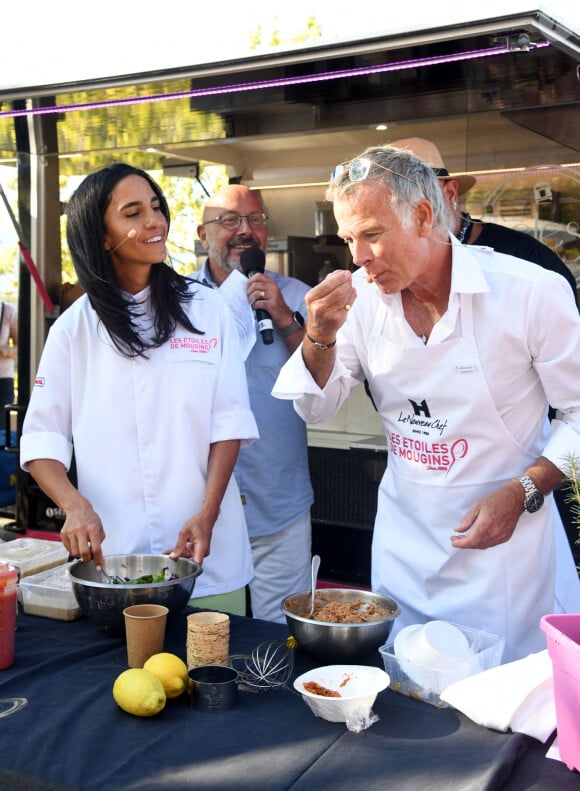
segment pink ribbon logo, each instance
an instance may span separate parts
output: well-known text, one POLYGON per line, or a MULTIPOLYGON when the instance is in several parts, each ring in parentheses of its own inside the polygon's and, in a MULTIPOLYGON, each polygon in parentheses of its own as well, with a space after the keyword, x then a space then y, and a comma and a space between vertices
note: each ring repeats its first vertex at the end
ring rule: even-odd
POLYGON ((447 471, 447 475, 457 459, 463 459, 467 453, 468 449, 468 444, 467 440, 462 438, 455 441, 451 447, 450 452, 451 458, 451 462, 447 471))

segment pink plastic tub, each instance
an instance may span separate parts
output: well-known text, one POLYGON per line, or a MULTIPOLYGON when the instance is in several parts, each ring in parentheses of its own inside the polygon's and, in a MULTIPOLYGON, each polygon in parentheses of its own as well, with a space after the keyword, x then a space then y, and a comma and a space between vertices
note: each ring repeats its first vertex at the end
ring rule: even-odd
POLYGON ((580 770, 580 614, 551 614, 543 617, 540 622, 541 629, 546 633, 548 652, 552 660, 558 743, 561 758, 570 770, 580 770))

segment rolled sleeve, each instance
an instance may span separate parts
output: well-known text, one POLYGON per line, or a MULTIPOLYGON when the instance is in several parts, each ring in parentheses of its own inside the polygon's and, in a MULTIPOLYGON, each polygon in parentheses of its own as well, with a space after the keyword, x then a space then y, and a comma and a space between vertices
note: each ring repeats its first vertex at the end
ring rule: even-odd
POLYGON ((212 424, 211 439, 212 443, 228 440, 234 438, 239 439, 241 443, 241 447, 246 447, 259 439, 259 435, 254 416, 250 409, 238 408, 240 409, 233 409, 228 412, 221 412, 218 416, 214 416, 212 424))
POLYGON ((28 462, 42 458, 60 461, 69 471, 73 455, 71 403, 70 389, 66 384, 71 378, 71 364, 70 359, 71 343, 62 321, 57 321, 50 330, 42 353, 34 385, 27 408, 19 445, 19 462, 22 469, 27 470, 28 462))
POLYGON ((55 460, 61 462, 68 471, 70 467, 72 459, 72 443, 68 441, 66 437, 58 433, 42 431, 39 431, 21 435, 19 450, 21 468, 27 471, 29 462, 38 459, 46 458, 55 460))
POLYGON ((216 300, 216 306, 219 311, 222 335, 222 357, 215 389, 215 401, 213 407, 210 442, 214 443, 220 441, 232 439, 240 439, 242 448, 259 439, 259 431, 250 405, 245 368, 239 340, 229 309, 220 296, 216 300))
POLYGON ((580 380, 580 323, 576 306, 570 296, 566 281, 551 272, 543 272, 533 292, 533 316, 545 317, 543 322, 533 322, 533 335, 529 343, 534 367, 542 383, 548 401, 556 411, 556 418, 550 424, 550 436, 541 454, 566 473, 571 458, 580 459, 580 405, 578 401, 578 384, 580 380))

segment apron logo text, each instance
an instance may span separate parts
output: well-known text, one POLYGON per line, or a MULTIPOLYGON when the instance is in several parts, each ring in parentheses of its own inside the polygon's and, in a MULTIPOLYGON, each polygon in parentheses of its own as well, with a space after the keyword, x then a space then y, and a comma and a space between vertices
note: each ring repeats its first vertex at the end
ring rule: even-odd
POLYGON ((405 436, 391 431, 389 441, 389 451, 392 455, 423 466, 428 470, 448 473, 458 459, 464 458, 468 451, 469 446, 467 440, 462 438, 455 441, 450 445, 446 442, 432 443, 421 439, 405 436))
POLYGON ((425 399, 418 405, 414 400, 408 399, 411 405, 416 416, 423 414, 426 418, 430 418, 430 412, 427 403, 425 399))
POLYGON ((396 421, 400 423, 406 423, 414 427, 434 430, 438 431, 441 436, 447 427, 447 419, 441 420, 436 418, 432 420, 429 408, 425 399, 419 404, 409 399, 413 409, 413 413, 405 413, 401 411, 396 421))

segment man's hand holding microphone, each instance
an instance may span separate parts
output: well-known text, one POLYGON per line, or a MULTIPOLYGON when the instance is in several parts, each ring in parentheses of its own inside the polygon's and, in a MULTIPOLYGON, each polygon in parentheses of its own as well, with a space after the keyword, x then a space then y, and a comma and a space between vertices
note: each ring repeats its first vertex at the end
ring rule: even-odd
POLYGON ((285 302, 281 292, 275 280, 264 273, 265 265, 265 254, 258 246, 245 249, 240 256, 240 267, 249 280, 247 293, 249 302, 255 313, 263 344, 268 345, 273 342, 273 327, 276 326, 281 332, 288 348, 295 349, 301 341, 303 336, 303 329, 286 335, 283 331, 294 323, 294 313, 285 302))

